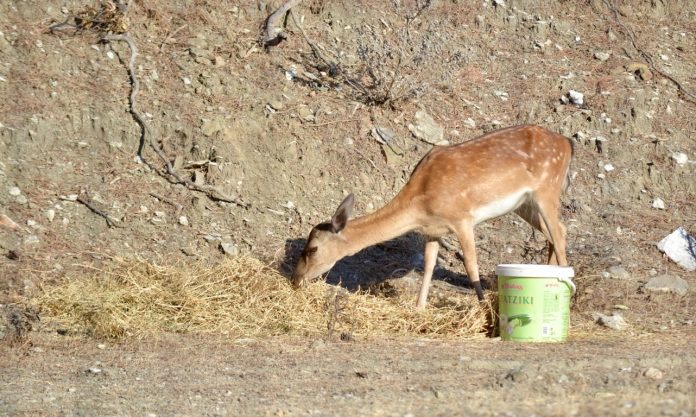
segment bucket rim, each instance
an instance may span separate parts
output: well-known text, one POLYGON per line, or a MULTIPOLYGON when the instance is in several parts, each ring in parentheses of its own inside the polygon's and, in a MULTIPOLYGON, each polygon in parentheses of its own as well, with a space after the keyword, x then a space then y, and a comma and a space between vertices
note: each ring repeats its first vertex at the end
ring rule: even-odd
POLYGON ((538 278, 571 278, 575 276, 573 268, 554 265, 530 264, 500 264, 496 266, 496 275, 500 276, 509 277, 538 278))

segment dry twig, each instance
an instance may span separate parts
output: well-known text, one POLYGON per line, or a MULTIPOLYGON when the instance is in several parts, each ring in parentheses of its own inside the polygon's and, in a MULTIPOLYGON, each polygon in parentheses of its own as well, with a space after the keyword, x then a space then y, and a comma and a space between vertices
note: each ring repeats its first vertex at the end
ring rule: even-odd
POLYGON ((96 214, 102 217, 106 220, 108 227, 120 227, 113 219, 109 214, 99 209, 88 199, 89 197, 86 198, 79 194, 76 201, 84 205, 96 214))
POLYGON ((656 67, 652 58, 647 52, 638 45, 635 34, 632 29, 625 25, 619 18, 619 12, 613 3, 608 0, 603 0, 605 5, 607 6, 612 13, 615 21, 623 30, 623 31, 628 37, 632 45, 647 62, 651 70, 666 79, 672 82, 677 88, 684 98, 694 104, 696 104, 696 95, 686 90, 680 82, 673 77, 656 67))
POLYGON ((140 84, 135 71, 135 62, 138 52, 136 45, 130 36, 126 33, 121 35, 108 35, 103 38, 106 41, 122 41, 127 43, 131 52, 127 67, 132 87, 129 102, 129 111, 141 128, 141 133, 138 151, 138 157, 153 170, 172 183, 185 185, 189 189, 205 193, 210 198, 214 200, 233 203, 247 209, 250 206, 240 198, 228 196, 215 187, 196 184, 188 179, 182 177, 173 167, 169 159, 163 151, 151 131, 148 124, 138 110, 136 104, 136 98, 140 88, 140 84), (163 175, 160 170, 155 167, 146 160, 143 155, 143 149, 146 141, 165 165, 167 175, 163 175))

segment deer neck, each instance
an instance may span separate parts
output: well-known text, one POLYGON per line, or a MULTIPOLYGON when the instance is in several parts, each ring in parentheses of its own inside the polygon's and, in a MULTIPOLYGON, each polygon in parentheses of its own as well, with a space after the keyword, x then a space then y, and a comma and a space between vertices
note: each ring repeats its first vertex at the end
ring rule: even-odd
POLYGON ((403 205, 393 200, 382 208, 370 214, 351 220, 341 232, 345 243, 344 256, 349 256, 369 246, 395 238, 415 229, 419 227, 417 223, 416 217, 408 205, 403 205))

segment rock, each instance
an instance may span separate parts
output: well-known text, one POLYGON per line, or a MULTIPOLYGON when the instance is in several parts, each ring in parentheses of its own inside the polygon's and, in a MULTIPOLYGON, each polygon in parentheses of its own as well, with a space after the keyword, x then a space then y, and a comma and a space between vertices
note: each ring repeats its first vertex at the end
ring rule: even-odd
POLYGON ((234 243, 226 241, 221 241, 220 243, 220 247, 221 249, 226 255, 234 257, 239 255, 239 249, 234 243))
POLYGON ((188 220, 186 216, 180 216, 178 220, 179 224, 183 226, 188 226, 189 224, 188 220))
POLYGON ((30 235, 24 238, 24 245, 28 245, 26 246, 33 245, 37 245, 40 243, 39 238, 35 235, 30 235))
POLYGON ((49 209, 45 212, 46 218, 47 218, 49 222, 53 222, 55 215, 55 210, 51 209, 49 209))
POLYGON ((626 65, 625 67, 627 71, 634 74, 639 76, 642 80, 647 81, 652 79, 653 75, 649 68, 646 64, 638 62, 634 62, 626 65))
POLYGON ((276 111, 280 111, 283 110, 284 106, 283 102, 274 98, 267 103, 272 109, 276 111))
POLYGON ((655 198, 652 203, 652 207, 656 209, 664 210, 665 208, 665 204, 663 200, 659 198, 655 198))
POLYGON ((464 126, 470 129, 474 129, 476 126, 476 122, 471 118, 466 118, 468 119, 464 120, 464 126))
POLYGON ((672 233, 661 240, 657 245, 658 249, 666 254, 669 258, 688 271, 696 270, 696 238, 688 234, 684 228, 680 227, 672 233))
POLYGON ((575 105, 579 106, 583 105, 584 101, 584 94, 574 90, 570 90, 568 93, 568 97, 571 103, 575 104, 575 105))
POLYGON ((611 51, 596 51, 594 54, 594 58, 599 60, 599 61, 603 62, 607 61, 610 57, 611 55, 611 51))
POLYGON ((625 280, 631 279, 631 274, 623 267, 618 265, 609 267, 606 273, 606 278, 625 280))
POLYGON ((646 290, 658 292, 673 292, 683 296, 688 292, 688 283, 683 279, 675 275, 664 274, 666 275, 660 275, 652 278, 642 287, 646 290))
POLYGON ((676 152, 672 154, 672 159, 679 165, 685 165, 688 161, 688 156, 684 153, 680 152, 676 152))
POLYGON ((601 313, 596 312, 592 314, 592 316, 596 323, 602 325, 611 329, 620 331, 624 330, 628 327, 628 323, 625 320, 619 313, 615 312, 610 316, 605 315, 601 313))
POLYGON ((96 367, 91 367, 86 370, 86 373, 94 375, 100 374, 104 371, 100 368, 95 366, 96 367))
POLYGON ((659 380, 663 378, 663 373, 658 369, 650 367, 642 374, 645 376, 652 379, 659 380))
POLYGON ((211 120, 204 120, 201 126, 201 130, 204 135, 208 137, 212 136, 219 131, 223 130, 225 126, 224 120, 218 119, 211 120))
POLYGON ((610 172, 616 169, 615 168, 611 163, 608 163, 603 166, 603 167, 606 172, 610 172))
POLYGON ((15 197, 21 195, 21 190, 17 187, 10 187, 8 191, 10 195, 15 197))
POLYGON ((300 107, 299 105, 297 112, 298 112, 298 116, 304 121, 309 122, 313 122, 315 121, 315 117, 314 113, 309 107, 305 105, 301 105, 300 107))
POLYGON ((424 111, 420 110, 415 113, 415 123, 408 126, 409 131, 417 138, 434 145, 442 143, 444 139, 444 128, 437 124, 433 118, 427 113, 424 111))

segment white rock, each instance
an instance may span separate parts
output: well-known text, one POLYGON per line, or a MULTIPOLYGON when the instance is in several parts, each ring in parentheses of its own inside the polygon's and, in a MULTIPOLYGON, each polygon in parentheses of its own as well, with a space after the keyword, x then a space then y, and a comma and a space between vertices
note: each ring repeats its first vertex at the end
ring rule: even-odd
POLYGON ((643 375, 647 377, 652 379, 659 380, 663 378, 663 374, 659 369, 653 368, 651 367, 646 370, 643 375))
POLYGON ((220 247, 225 254, 231 256, 238 256, 239 254, 239 250, 237 246, 234 243, 225 241, 220 243, 220 247))
POLYGON ((48 209, 45 213, 46 216, 49 221, 49 222, 53 222, 55 215, 55 210, 53 209, 48 209))
POLYGON ((584 102, 584 94, 574 90, 570 90, 568 93, 568 96, 571 102, 579 106, 583 104, 584 102))
POLYGON ((472 129, 476 127, 476 122, 471 118, 467 118, 463 123, 465 127, 472 129))
POLYGON ((8 189, 10 196, 18 196, 21 194, 21 190, 17 187, 12 187, 8 189))
POLYGON ((616 169, 615 168, 611 163, 610 163, 608 163, 603 166, 605 167, 603 167, 606 172, 610 172, 616 169))
POLYGON ((186 85, 191 85, 192 83, 192 79, 189 77, 183 77, 183 83, 186 85))
POLYGON ((189 224, 188 220, 186 216, 180 216, 178 220, 179 224, 183 226, 188 226, 189 224))
POLYGON ((110 59, 110 60, 115 58, 115 55, 113 51, 107 51, 106 54, 107 58, 110 59))
POLYGON ((34 220, 30 219, 28 219, 26 223, 28 224, 26 225, 35 229, 39 228, 39 224, 34 220))
POLYGON ((671 259, 679 265, 689 271, 696 270, 696 253, 694 253, 694 248, 696 248, 696 238, 690 236, 684 228, 680 227, 672 233, 661 240, 657 245, 658 249, 666 254, 671 259))
POLYGON ((284 204, 281 205, 281 206, 290 210, 294 209, 295 207, 294 203, 291 201, 289 201, 284 204))
POLYGON ((599 313, 592 313, 593 318, 597 323, 609 328, 616 330, 625 330, 628 326, 628 324, 622 316, 619 313, 615 312, 610 316, 599 313))
POLYGON ((36 245, 40 243, 39 238, 35 235, 28 235, 24 240, 24 244, 27 245, 36 245))
POLYGON ((652 207, 656 209, 664 210, 665 209, 665 205, 664 201, 660 198, 655 198, 652 203, 652 207))
POLYGON ((676 152, 672 154, 672 159, 679 165, 683 165, 687 163, 688 161, 688 156, 684 153, 680 152, 676 152))

